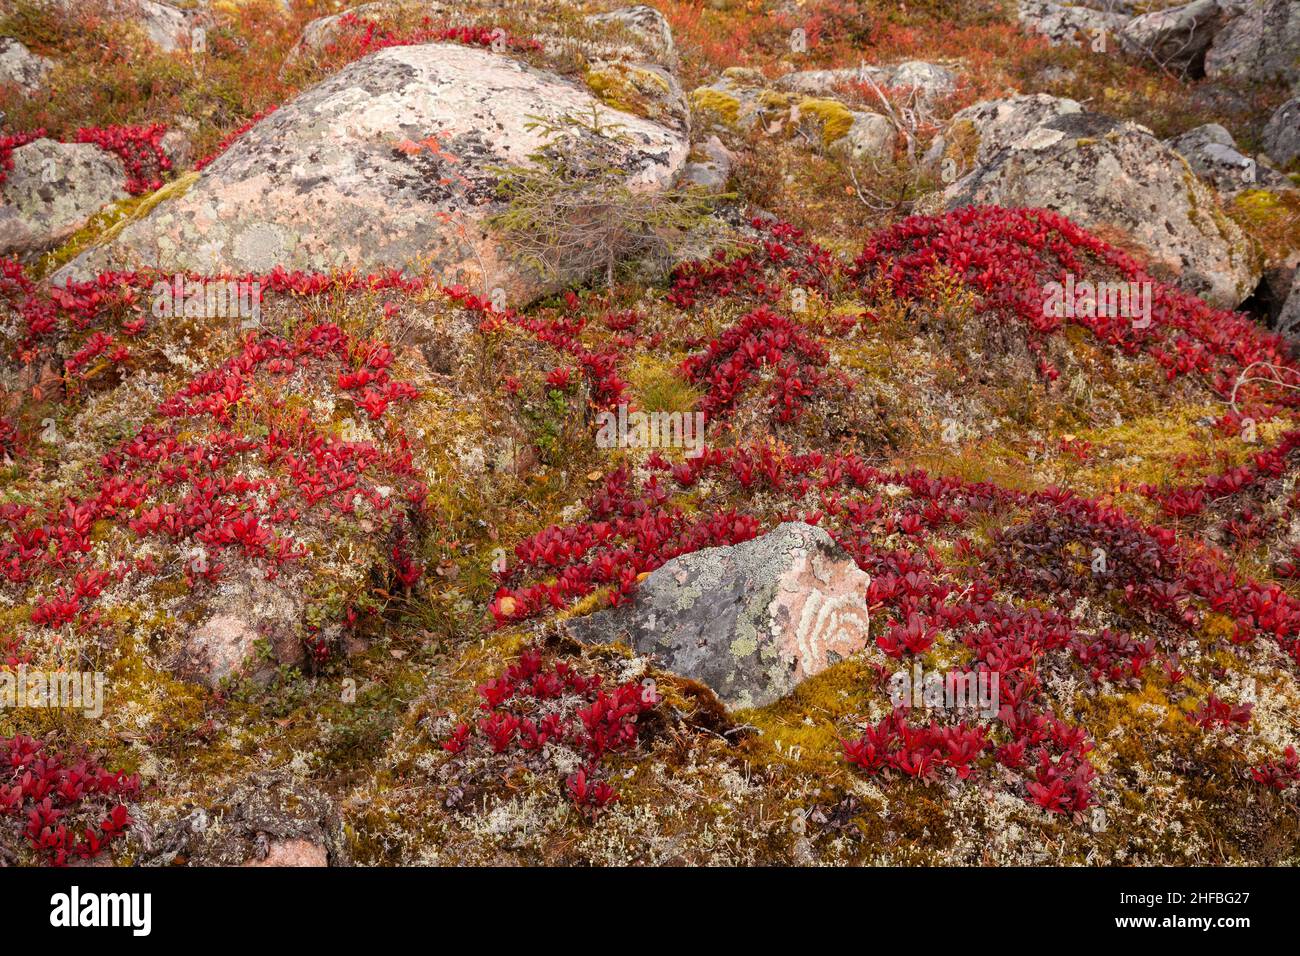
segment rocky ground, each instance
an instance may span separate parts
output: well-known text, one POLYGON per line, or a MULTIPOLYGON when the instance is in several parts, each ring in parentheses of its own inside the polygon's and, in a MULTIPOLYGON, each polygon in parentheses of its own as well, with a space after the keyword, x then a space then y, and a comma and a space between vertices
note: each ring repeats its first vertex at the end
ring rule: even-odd
POLYGON ((0 865, 763 864, 1295 864, 1300 853, 1300 359, 1300 4, 1292 0, 1007 0, 657 0, 655 7, 532 0, 335 4, 305 0, 2 0, 0 21, 0 865), (103 697, 74 706, 32 706, 31 686, 82 678, 103 697), (953 702, 941 693, 950 674, 996 692, 953 702))

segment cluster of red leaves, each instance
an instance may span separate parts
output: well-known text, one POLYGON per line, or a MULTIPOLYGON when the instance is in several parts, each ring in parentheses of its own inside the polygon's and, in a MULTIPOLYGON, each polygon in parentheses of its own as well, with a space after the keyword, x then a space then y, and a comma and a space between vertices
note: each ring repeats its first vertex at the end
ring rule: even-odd
POLYGON ((1257 783, 1275 790, 1283 790, 1294 784, 1300 784, 1300 756, 1294 746, 1287 746, 1282 761, 1274 761, 1251 769, 1251 775, 1257 783))
POLYGON ((1064 491, 1050 490, 1024 499, 1031 508, 1030 519, 1000 532, 990 558, 1005 582, 1027 595, 1050 595, 1052 601, 1067 609, 1084 596, 1098 596, 1118 601, 1141 619, 1196 633, 1208 612, 1227 616, 1236 623, 1232 643, 1245 645, 1261 634, 1272 638, 1294 660, 1300 663, 1300 603, 1279 585, 1243 579, 1214 551, 1181 544, 1173 530, 1146 526, 1120 510, 1064 491), (1077 548, 1081 544, 1087 554, 1103 551, 1105 570, 1090 571, 1086 561, 1081 568, 1077 548))
POLYGON ((10 738, 0 737, 0 827, 7 816, 23 822, 22 831, 28 842, 51 865, 62 866, 72 861, 95 858, 133 822, 123 801, 137 797, 140 785, 139 777, 110 772, 87 760, 71 763, 64 755, 47 752, 42 743, 20 735, 10 738))
POLYGON ((1300 430, 1293 429, 1283 433, 1274 447, 1253 454, 1249 464, 1242 465, 1204 479, 1198 486, 1178 488, 1164 492, 1150 486, 1144 486, 1141 491, 1160 502, 1165 513, 1173 517, 1186 517, 1199 514, 1208 500, 1228 497, 1252 488, 1264 482, 1281 477, 1293 466, 1297 457, 1293 453, 1300 449, 1300 430))
POLYGON ((639 575, 651 571, 676 556, 703 548, 740 543, 759 534, 758 521, 730 510, 709 514, 691 514, 678 507, 664 507, 668 494, 653 478, 642 499, 629 497, 629 472, 625 464, 607 476, 587 503, 592 520, 568 527, 552 526, 517 544, 514 550, 520 564, 497 575, 502 583, 489 609, 499 626, 541 614, 547 607, 562 608, 604 587, 610 588, 610 601, 616 605, 626 600, 634 590, 639 575), (527 568, 547 578, 528 585, 521 582, 527 568))
MULTIPOLYGON (((550 346, 576 360, 590 389, 592 401, 599 406, 609 408, 623 401, 629 383, 618 373, 623 354, 619 346, 594 349, 584 346, 579 337, 586 325, 586 319, 575 315, 581 303, 573 293, 565 293, 571 315, 554 320, 523 315, 513 310, 496 311, 487 300, 475 296, 462 286, 452 286, 442 290, 452 299, 469 311, 481 315, 480 332, 490 335, 499 331, 507 322, 532 334, 538 341, 550 346)), ((569 380, 566 376, 564 388, 568 387, 569 380)))
POLYGON ((770 304, 776 304, 789 288, 798 287, 808 292, 829 293, 840 269, 838 260, 828 251, 807 239, 803 231, 792 225, 775 219, 754 218, 750 226, 762 236, 755 250, 729 260, 725 251, 720 251, 711 259, 685 263, 673 271, 667 301, 683 309, 691 308, 704 299, 723 298, 770 304))
POLYGON ((1211 693, 1202 707, 1187 715, 1187 719, 1205 729, 1217 727, 1228 727, 1234 724, 1248 725, 1254 705, 1250 703, 1234 705, 1220 699, 1215 694, 1211 693))
POLYGON ((982 729, 962 723, 948 726, 941 726, 933 722, 926 726, 915 726, 907 724, 905 711, 900 709, 864 731, 859 739, 842 742, 846 761, 869 774, 891 769, 916 778, 932 777, 938 768, 947 767, 955 771, 960 779, 967 779, 973 771, 971 763, 991 745, 982 729))
POLYGON ((0 187, 5 181, 8 173, 13 167, 12 153, 15 149, 45 136, 45 129, 39 129, 29 133, 0 134, 0 187))
POLYGON ((349 62, 384 48, 440 42, 451 42, 469 46, 524 52, 542 49, 542 44, 535 39, 514 37, 502 29, 484 26, 467 26, 433 21, 429 16, 422 19, 420 26, 406 31, 394 31, 369 18, 350 12, 339 18, 337 36, 321 52, 333 63, 349 62))
POLYGON ((83 127, 77 130, 75 142, 90 143, 115 154, 122 160, 127 174, 127 191, 133 195, 141 195, 159 189, 163 184, 162 174, 171 170, 173 164, 160 145, 167 128, 162 123, 146 126, 83 127))
MULTIPOLYGON (((99 619, 92 607, 108 580, 130 580, 165 570, 135 555, 138 541, 150 538, 165 541, 190 587, 219 581, 232 558, 260 563, 269 578, 306 553, 298 535, 302 521, 316 526, 354 516, 363 502, 393 541, 394 574, 408 591, 422 570, 411 556, 405 522, 421 515, 426 496, 407 439, 397 422, 382 422, 383 443, 342 440, 313 422, 305 409, 289 410, 281 383, 298 373, 339 387, 339 397, 379 421, 391 403, 405 403, 417 395, 413 385, 391 378, 392 351, 385 343, 352 338, 331 324, 300 328, 292 337, 248 336, 235 356, 213 369, 199 373, 157 405, 135 435, 107 451, 85 477, 85 491, 39 507, 6 508, 0 515, 0 585, 33 607, 32 623, 38 627, 94 626, 99 619), (265 428, 251 434, 236 410, 258 403, 265 428), (91 562, 92 544, 108 540, 111 545, 91 562)), ((22 300, 29 320, 46 318, 45 339, 113 320, 121 327, 152 279, 138 274, 116 274, 106 283, 72 284, 49 302, 31 292, 22 300)), ((261 277, 244 277, 277 294, 312 295, 357 288, 410 290, 415 284, 396 276, 336 277, 278 271, 261 277)), ((25 279, 18 271, 10 284, 23 290, 25 279)))
POLYGON ((749 381, 765 367, 776 370, 769 403, 781 423, 793 421, 827 376, 823 369, 830 357, 823 345, 796 322, 762 306, 743 317, 719 337, 710 341, 703 351, 689 356, 682 364, 681 371, 690 382, 706 384, 707 392, 699 408, 711 419, 727 413, 749 381))
MULTIPOLYGON (((1300 461, 1300 429, 1284 432, 1273 447, 1254 453, 1246 464, 1228 467, 1197 482, 1164 488, 1144 484, 1139 491, 1159 504, 1164 514, 1177 520, 1194 519, 1206 513, 1225 518, 1217 526, 1218 537, 1248 545, 1261 541, 1270 531, 1288 534, 1291 521, 1300 505, 1300 496, 1291 491, 1286 480, 1300 461)), ((1293 547, 1274 565, 1274 573, 1283 578, 1300 577, 1300 548, 1293 547)))
MULTIPOLYGON (((1051 380, 1057 372, 1041 358, 1045 339, 1067 322, 1087 328, 1097 339, 1128 354, 1146 353, 1164 369, 1168 378, 1193 374, 1205 379, 1218 396, 1229 398, 1239 375, 1251 364, 1261 362, 1285 369, 1292 380, 1300 381, 1280 337, 1266 332, 1243 314, 1215 309, 1194 296, 1153 279, 1136 260, 1080 228, 1061 215, 1047 210, 970 206, 939 216, 913 216, 873 236, 847 272, 847 279, 865 290, 878 290, 882 285, 904 299, 923 298, 937 270, 949 271, 982 297, 982 315, 988 322, 999 316, 1024 328, 1029 348, 1040 356, 1040 369, 1051 380), (1080 281, 1150 282, 1152 290, 1150 324, 1143 328, 1126 316, 1058 317, 1045 310, 1044 285, 1065 282, 1069 274, 1080 281)), ((1291 393, 1276 400, 1291 406, 1299 400, 1291 393)))
MULTIPOLYGON (((54 346, 76 336, 78 345, 62 350, 69 354, 76 353, 89 343, 89 338, 97 333, 128 338, 138 332, 143 325, 128 327, 120 321, 128 311, 134 320, 145 309, 140 290, 148 288, 150 280, 146 276, 129 273, 105 273, 88 282, 68 284, 66 288, 41 288, 28 277, 22 265, 13 259, 0 259, 0 305, 6 305, 18 318, 20 336, 15 344, 15 357, 27 365, 55 351, 54 346)), ((127 355, 118 352, 116 360, 123 361, 127 355)), ((101 335, 95 342, 106 341, 101 335)))
POLYGON ((17 426, 11 421, 4 417, 0 417, 0 464, 12 461, 19 456, 20 446, 20 438, 17 426))
POLYGON ((660 700, 652 682, 622 684, 609 691, 602 690, 600 675, 583 676, 564 661, 548 661, 539 649, 531 648, 499 676, 477 687, 485 716, 472 723, 459 723, 442 746, 448 753, 461 754, 474 747, 493 754, 513 754, 527 758, 538 754, 548 743, 569 746, 583 756, 584 766, 565 780, 565 792, 580 809, 593 815, 617 800, 617 794, 607 782, 594 779, 605 756, 634 749, 638 741, 638 718, 654 708, 660 700))

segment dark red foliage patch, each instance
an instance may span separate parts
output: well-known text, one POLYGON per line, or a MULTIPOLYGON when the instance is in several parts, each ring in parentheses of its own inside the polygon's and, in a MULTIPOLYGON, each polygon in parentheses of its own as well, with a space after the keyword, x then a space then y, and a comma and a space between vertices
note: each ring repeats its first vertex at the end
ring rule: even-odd
POLYGON ((139 777, 109 772, 92 761, 81 760, 74 762, 64 755, 47 751, 43 743, 21 735, 10 738, 0 737, 0 831, 8 827, 5 817, 13 820, 31 847, 49 864, 60 867, 76 860, 89 860, 99 855, 131 825, 131 819, 125 802, 137 798, 140 787, 139 777))

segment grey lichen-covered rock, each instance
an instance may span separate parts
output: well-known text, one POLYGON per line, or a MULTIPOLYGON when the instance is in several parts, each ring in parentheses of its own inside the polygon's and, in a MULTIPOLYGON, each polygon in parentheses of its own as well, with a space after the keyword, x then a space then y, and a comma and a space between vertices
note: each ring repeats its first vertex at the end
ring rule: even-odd
POLYGON ((13 165, 0 189, 0 254, 31 254, 49 249, 86 224, 90 218, 109 204, 127 197, 125 169, 120 159, 94 145, 63 143, 48 139, 39 139, 13 150, 13 165))
POLYGON ((951 92, 957 88, 958 76, 954 71, 943 66, 924 61, 906 61, 888 69, 888 85, 891 87, 918 90, 925 98, 938 96, 951 92))
POLYGON ((822 528, 791 521, 756 539, 729 547, 709 548, 671 560, 643 579, 631 604, 569 622, 571 632, 582 641, 603 642, 626 639, 637 652, 657 654, 668 669, 706 684, 731 708, 766 706, 790 693, 799 682, 868 646, 869 618, 865 596, 869 578, 822 528))
POLYGON ((1277 163, 1283 166, 1291 165, 1300 155, 1300 97, 1294 97, 1281 105, 1270 119, 1262 133, 1262 145, 1267 155, 1277 163))
POLYGON ((853 110, 853 122, 844 136, 832 143, 832 151, 842 152, 857 160, 872 160, 883 161, 892 158, 893 146, 897 131, 892 122, 883 115, 853 110))
POLYGON ((1147 13, 1130 20, 1120 31, 1120 42, 1129 53, 1150 59, 1163 68, 1185 72, 1193 77, 1204 73, 1206 54, 1215 36, 1227 21, 1228 16, 1220 0, 1192 0, 1192 2, 1147 13))
POLYGON ((962 124, 969 123, 978 139, 976 163, 986 163, 998 152, 1050 120, 1083 112, 1081 105, 1076 100, 1041 94, 1029 94, 979 102, 955 113, 948 126, 951 139, 962 124))
POLYGON ((885 66, 864 63, 855 68, 820 69, 791 72, 779 78, 775 84, 778 89, 820 96, 834 93, 837 88, 857 84, 874 85, 883 89, 910 89, 918 91, 924 99, 952 92, 960 79, 955 71, 945 66, 924 61, 906 61, 895 65, 885 66))
POLYGON ((142 808, 128 838, 141 865, 168 866, 182 862, 198 866, 348 866, 351 862, 341 815, 333 800, 306 781, 282 770, 258 773, 227 788, 207 805, 171 811, 142 808))
POLYGON ((1294 81, 1300 78, 1300 4, 1293 0, 1246 0, 1238 5, 1238 12, 1215 36, 1205 58, 1205 72, 1210 78, 1235 77, 1257 81, 1279 80, 1294 81))
POLYGON ((1291 182, 1278 172, 1239 151, 1231 134, 1219 124, 1206 124, 1167 141, 1168 145, 1182 156, 1193 170, 1222 194, 1229 195, 1245 189, 1264 188, 1288 188, 1291 182))
POLYGON ((187 168, 193 158, 193 144, 188 134, 183 129, 171 128, 161 138, 159 145, 172 164, 172 169, 179 170, 187 168))
POLYGON ((1045 37, 1052 46, 1069 45, 1078 46, 1100 44, 1105 47, 1131 17, 1126 3, 1115 9, 1098 9, 1082 4, 1044 0, 1020 0, 1018 7, 1018 18, 1024 29, 1045 37))
POLYGON ((1274 320, 1273 329, 1285 337, 1294 342, 1300 341, 1300 267, 1291 271, 1292 276, 1290 286, 1280 310, 1274 320))
POLYGON ((717 136, 713 136, 698 149, 702 155, 700 159, 687 164, 683 173, 683 182, 695 185, 711 193, 719 193, 724 190, 729 180, 733 163, 732 155, 717 136))
POLYGON ((1051 208, 1090 230, 1118 229, 1142 247, 1156 272, 1214 305, 1231 309, 1245 300, 1257 286, 1261 265, 1259 252, 1219 208, 1212 192, 1202 184, 1180 156, 1156 139, 1145 127, 1086 112, 1060 116, 1034 128, 946 189, 942 200, 947 210, 974 204, 1051 208))
POLYGON ((774 84, 778 89, 812 95, 832 94, 839 88, 862 82, 869 77, 879 84, 887 85, 889 75, 888 71, 879 67, 865 64, 857 68, 816 69, 792 72, 779 77, 774 84))
MULTIPOLYGON (((208 9, 209 3, 196 3, 189 0, 174 3, 161 0, 102 0, 100 10, 104 15, 135 25, 157 46, 166 53, 184 49, 206 53, 207 32, 215 23, 208 9)), ((84 0, 44 0, 45 4, 73 12, 84 0)))
POLYGON ((891 155, 896 129, 886 117, 868 110, 852 109, 829 94, 839 85, 861 79, 865 74, 859 70, 834 70, 789 74, 776 83, 779 89, 768 88, 764 77, 752 70, 731 68, 709 86, 699 88, 692 93, 691 101, 705 128, 751 130, 759 126, 771 134, 801 130, 809 143, 826 148, 832 153, 857 159, 887 159, 891 155))
POLYGON ((496 195, 497 167, 529 163, 531 155, 553 140, 534 124, 538 118, 563 126, 569 119, 599 117, 606 134, 586 133, 585 147, 625 173, 633 189, 663 190, 684 165, 689 146, 683 133, 605 106, 583 86, 491 52, 450 43, 388 48, 361 59, 304 92, 258 124, 208 167, 182 196, 165 201, 121 231, 109 244, 89 249, 55 276, 55 282, 118 267, 154 267, 169 271, 258 273, 275 267, 322 271, 334 269, 435 271, 446 279, 504 291, 507 301, 524 304, 556 287, 556 283, 510 257, 485 222, 500 206, 496 195))
POLYGON ((199 39, 195 32, 210 27, 210 19, 203 9, 193 6, 181 7, 153 0, 122 0, 120 5, 127 15, 133 15, 154 43, 163 51, 172 52, 181 49, 203 50, 207 38, 199 39))
POLYGON ((24 44, 12 37, 0 37, 0 87, 13 86, 25 93, 32 94, 38 92, 43 86, 48 73, 54 68, 54 61, 30 52, 24 44))
POLYGON ((602 58, 634 60, 644 59, 646 53, 663 66, 675 68, 679 60, 671 28, 665 16, 653 7, 641 4, 587 17, 586 23, 597 26, 613 28, 613 32, 625 31, 635 42, 635 46, 626 45, 612 50, 604 49, 597 51, 602 58))

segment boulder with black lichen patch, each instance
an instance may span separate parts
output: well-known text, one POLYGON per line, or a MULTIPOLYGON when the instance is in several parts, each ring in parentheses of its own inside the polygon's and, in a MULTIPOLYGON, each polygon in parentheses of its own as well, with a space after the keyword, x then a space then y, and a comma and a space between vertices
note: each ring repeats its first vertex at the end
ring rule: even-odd
POLYGON ((1234 77, 1255 82, 1280 80, 1293 82, 1300 78, 1300 4, 1293 0, 1251 0, 1241 6, 1240 10, 1215 36, 1205 58, 1206 76, 1215 79, 1234 77))
MULTIPOLYGON (((253 127, 204 170, 184 195, 166 200, 126 226, 108 243, 89 248, 55 275, 56 282, 113 269, 153 268, 209 274, 263 272, 274 269, 436 272, 447 282, 503 291, 510 304, 524 304, 559 287, 557 281, 516 260, 487 224, 503 206, 497 194, 499 167, 526 164, 549 141, 547 131, 534 124, 540 118, 562 126, 569 119, 598 116, 606 132, 585 134, 584 146, 624 173, 632 188, 645 191, 667 190, 684 165, 689 146, 684 133, 603 105, 582 85, 498 54, 454 44, 437 43, 384 49, 353 63, 304 92, 253 127)), ((561 136, 584 136, 571 129, 561 136)))
POLYGON ((127 197, 125 168, 118 157, 91 144, 62 143, 42 138, 15 149, 11 155, 13 165, 0 189, 0 254, 44 252, 73 234, 105 207, 127 197))

